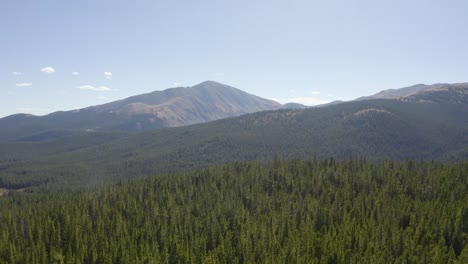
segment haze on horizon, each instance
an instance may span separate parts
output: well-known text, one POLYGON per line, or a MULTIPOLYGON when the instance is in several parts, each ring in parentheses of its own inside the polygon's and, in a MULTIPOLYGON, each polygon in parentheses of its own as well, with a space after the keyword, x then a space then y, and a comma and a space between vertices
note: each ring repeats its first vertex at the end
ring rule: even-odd
POLYGON ((206 80, 218 81, 262 97, 276 100, 281 103, 294 102, 313 105, 341 99, 347 100, 375 93, 381 90, 402 87, 420 83, 465 82, 468 64, 467 34, 459 34, 468 28, 468 3, 462 0, 434 1, 343 1, 196 1, 88 1, 19 0, 3 2, 0 6, 0 28, 5 38, 0 44, 0 99, 0 117, 22 112, 40 115, 59 110, 67 110, 105 103, 130 96, 177 86, 191 86, 206 80))

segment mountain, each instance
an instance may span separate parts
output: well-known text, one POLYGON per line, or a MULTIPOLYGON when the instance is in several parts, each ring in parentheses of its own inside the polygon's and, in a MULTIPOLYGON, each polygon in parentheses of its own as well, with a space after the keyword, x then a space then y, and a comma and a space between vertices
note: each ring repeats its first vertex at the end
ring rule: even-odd
MULTIPOLYGON (((408 102, 435 103, 443 103, 460 104, 464 104, 468 99, 468 83, 460 83, 458 84, 452 84, 438 85, 414 94, 400 98, 400 100, 408 102)), ((466 112, 464 113, 468 113, 468 105, 465 105, 466 112)))
POLYGON ((361 100, 378 99, 396 99, 402 97, 406 97, 423 91, 435 88, 442 86, 449 85, 447 84, 438 84, 428 85, 422 84, 419 84, 415 85, 398 89, 393 89, 385 90, 373 95, 361 97, 356 99, 357 101, 361 100))
POLYGON ((72 111, 60 111, 44 116, 37 116, 18 114, 0 119, 0 141, 11 140, 41 140, 55 138, 67 135, 95 131, 141 131, 194 124, 261 111, 278 109, 282 107, 279 103, 252 95, 232 87, 212 81, 207 81, 191 87, 182 87, 169 89, 131 97, 121 100, 102 105, 89 107, 72 111))
POLYGON ((326 158, 347 159, 353 157, 373 160, 402 159, 429 160, 458 160, 468 158, 468 124, 466 88, 435 89, 419 95, 434 98, 429 102, 411 97, 399 100, 379 99, 347 102, 323 107, 302 109, 285 109, 261 112, 201 124, 136 133, 120 132, 92 132, 45 142, 13 142, 0 144, 0 188, 74 188, 109 183, 161 172, 170 172, 223 163, 246 160, 266 160, 277 156, 283 158, 326 158))

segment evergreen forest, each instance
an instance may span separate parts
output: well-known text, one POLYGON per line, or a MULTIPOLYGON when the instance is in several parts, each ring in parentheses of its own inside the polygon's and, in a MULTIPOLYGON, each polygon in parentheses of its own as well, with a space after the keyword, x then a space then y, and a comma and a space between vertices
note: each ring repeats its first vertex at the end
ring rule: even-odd
POLYGON ((130 181, 123 181, 115 185, 74 192, 51 192, 43 194, 12 192, 0 199, 0 263, 468 263, 468 162, 396 161, 337 160, 333 159, 284 160, 276 158, 270 161, 239 162, 161 175, 130 181))

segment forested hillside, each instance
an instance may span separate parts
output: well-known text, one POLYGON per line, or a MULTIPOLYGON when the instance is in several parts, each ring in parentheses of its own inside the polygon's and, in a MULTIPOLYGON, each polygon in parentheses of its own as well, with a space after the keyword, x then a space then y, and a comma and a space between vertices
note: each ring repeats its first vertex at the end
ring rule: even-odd
POLYGON ((92 191, 67 194, 30 195, 24 194, 0 198, 0 263, 468 263, 468 162, 448 163, 405 161, 376 163, 358 160, 344 162, 329 160, 284 161, 276 160, 264 163, 239 163, 144 179, 92 191))
POLYGON ((372 100, 345 103, 320 108, 263 112, 197 125, 140 133, 93 133, 40 143, 22 142, 0 144, 0 188, 17 189, 77 188, 94 186, 156 173, 177 171, 234 161, 270 159, 276 155, 283 158, 307 158, 311 157, 344 159, 364 157, 375 160, 393 159, 438 160, 459 160, 468 158, 468 132, 467 97, 461 97, 459 102, 438 100, 434 103, 406 102, 395 100, 372 100))

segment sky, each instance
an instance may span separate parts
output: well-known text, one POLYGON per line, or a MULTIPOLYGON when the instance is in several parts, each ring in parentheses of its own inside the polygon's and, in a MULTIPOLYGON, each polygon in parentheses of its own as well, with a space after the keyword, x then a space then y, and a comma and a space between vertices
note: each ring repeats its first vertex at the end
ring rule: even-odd
POLYGON ((207 80, 218 81, 262 97, 276 100, 282 103, 295 102, 312 105, 338 100, 349 100, 383 90, 419 84, 468 82, 468 0, 380 0, 341 0, 316 1, 312 0, 228 0, 173 0, 169 1, 147 0, 86 0, 74 1, 52 0, 2 0, 0 6, 0 117, 22 112, 41 115, 60 110, 69 110, 105 103, 135 95, 177 86, 192 86, 207 80))

